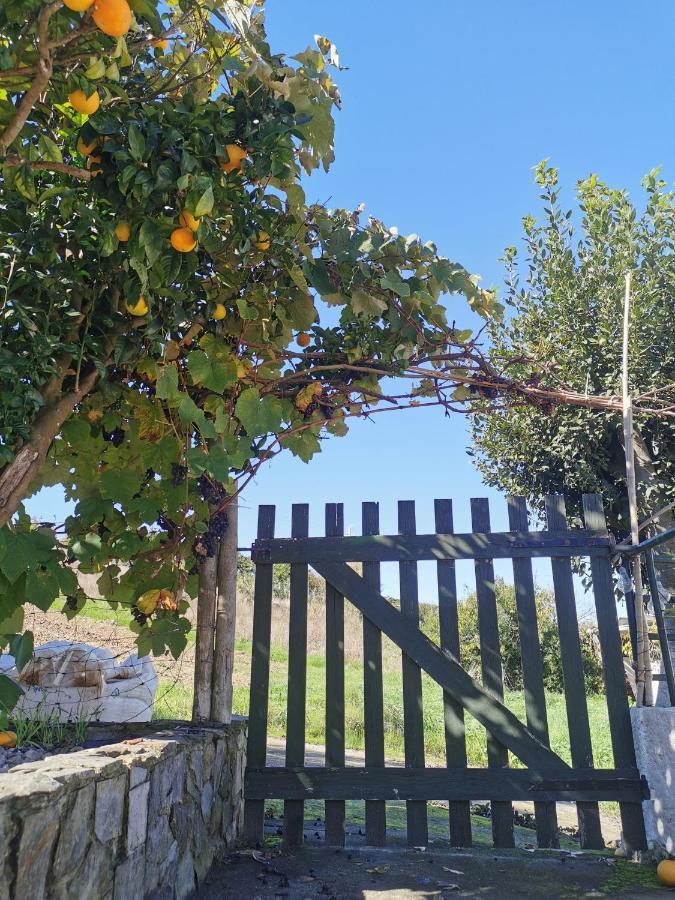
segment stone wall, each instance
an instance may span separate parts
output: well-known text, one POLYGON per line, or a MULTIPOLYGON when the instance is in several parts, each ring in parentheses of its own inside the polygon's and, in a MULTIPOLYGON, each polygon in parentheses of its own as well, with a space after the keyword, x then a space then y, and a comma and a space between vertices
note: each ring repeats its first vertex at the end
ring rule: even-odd
POLYGON ((242 826, 246 731, 244 719, 227 726, 195 727, 177 723, 157 723, 125 729, 125 740, 119 731, 108 736, 120 742, 50 757, 38 762, 21 765, 0 776, 0 900, 40 900, 46 898, 109 900, 188 897, 208 871, 215 856, 236 843, 242 826))
POLYGON ((653 707, 634 707, 630 710, 638 768, 649 784, 650 799, 642 802, 648 846, 655 858, 660 859, 669 856, 675 857, 675 708, 653 707))

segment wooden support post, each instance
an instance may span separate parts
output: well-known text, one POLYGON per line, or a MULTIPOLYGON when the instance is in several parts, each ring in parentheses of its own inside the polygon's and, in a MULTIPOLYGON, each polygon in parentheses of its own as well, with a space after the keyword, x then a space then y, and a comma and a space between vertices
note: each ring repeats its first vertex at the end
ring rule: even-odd
POLYGON ((221 539, 218 551, 217 569, 215 639, 212 680, 211 712, 210 717, 213 722, 227 723, 231 722, 237 595, 238 529, 238 502, 236 497, 227 505, 228 526, 221 539))
MULTIPOLYGON (((344 598, 334 586, 326 583, 326 727, 325 750, 327 767, 345 767, 345 717, 344 694, 344 598)), ((345 842, 345 800, 325 800, 325 839, 327 844, 333 846, 343 846, 345 842)), ((330 503, 326 505, 325 522, 327 536, 344 535, 344 513, 342 504, 330 503)))

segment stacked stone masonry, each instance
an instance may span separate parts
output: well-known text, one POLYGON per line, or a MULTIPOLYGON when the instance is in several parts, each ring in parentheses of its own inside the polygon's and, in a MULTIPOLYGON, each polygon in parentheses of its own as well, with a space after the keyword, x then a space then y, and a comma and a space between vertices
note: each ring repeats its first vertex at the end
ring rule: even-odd
POLYGON ((195 890, 217 857, 237 842, 242 824, 246 733, 245 720, 227 726, 197 727, 168 723, 139 726, 123 741, 95 747, 18 766, 0 777, 0 900, 73 900, 138 900, 142 897, 171 900, 187 897, 195 890))

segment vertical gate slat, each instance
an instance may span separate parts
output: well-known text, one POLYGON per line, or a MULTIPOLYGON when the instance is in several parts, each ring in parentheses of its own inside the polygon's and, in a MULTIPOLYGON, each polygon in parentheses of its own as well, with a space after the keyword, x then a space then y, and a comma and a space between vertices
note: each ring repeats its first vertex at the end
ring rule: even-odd
MULTIPOLYGON (((569 558, 551 557, 551 565, 559 636, 565 698, 572 765, 577 768, 592 768, 594 764, 576 605, 571 563, 569 558)), ((600 814, 597 802, 586 801, 577 803, 577 813, 581 847, 585 849, 603 849, 605 845, 602 835, 600 814)), ((565 500, 562 495, 550 495, 545 498, 547 529, 551 531, 567 531, 565 500)))
MULTIPOLYGON (((495 591, 494 586, 494 569, 492 560, 475 560, 475 567, 482 676, 484 687, 501 700, 504 694, 495 591)), ((491 801, 493 839, 496 847, 514 847, 513 810, 511 801, 491 801)), ((489 501, 484 498, 471 498, 472 527, 475 532, 484 533, 491 532, 490 524, 489 501)), ((508 766, 508 750, 488 733, 487 738, 488 767, 504 768, 508 766)))
MULTIPOLYGON (((266 762, 267 726, 269 694, 269 680, 273 571, 273 564, 257 563, 255 576, 250 693, 247 753, 247 765, 251 768, 263 768, 266 762)), ((246 842, 254 845, 263 841, 265 800, 247 800, 245 804, 244 831, 246 842)), ((258 538, 274 538, 275 507, 271 505, 260 505, 258 515, 258 538)))
MULTIPOLYGON (((364 616, 363 626, 364 706, 365 765, 370 768, 385 767, 383 707, 382 652, 382 636, 380 631, 364 616)), ((367 844, 374 846, 383 846, 386 841, 386 805, 384 801, 376 800, 365 800, 365 827, 367 844)), ((377 503, 365 502, 362 506, 362 534, 367 535, 379 534, 379 508, 377 503)), ((363 578, 366 583, 379 591, 380 587, 380 564, 376 562, 363 562, 363 578)))
MULTIPOLYGON (((517 611, 527 724, 530 731, 546 746, 550 746, 543 675, 543 667, 538 629, 533 572, 531 559, 523 557, 513 557, 514 588, 517 611)), ((559 847, 559 840, 556 807, 554 802, 535 801, 534 806, 537 843, 540 848, 559 847)), ((529 532, 528 516, 525 497, 509 497, 507 501, 508 506, 509 526, 512 531, 529 532)))
MULTIPOLYGON (((591 568, 599 637, 601 646, 610 730, 615 766, 620 767, 635 768, 636 760, 627 694, 625 684, 624 670, 612 576, 610 556, 591 556, 591 568)), ((646 849, 646 838, 641 804, 620 802, 623 840, 629 850, 646 849)), ((593 494, 583 496, 584 517, 586 528, 591 531, 606 533, 606 524, 601 496, 593 494)))
MULTIPOLYGON (((406 654, 402 652, 402 680, 403 692, 405 764, 407 768, 425 768, 425 758, 421 669, 406 654)), ((419 628, 419 612, 417 563, 413 561, 401 561, 399 565, 400 593, 401 614, 410 621, 411 628, 419 628)), ((410 846, 426 846, 428 840, 427 807, 425 801, 407 800, 406 804, 407 812, 407 839, 410 846)), ((416 534, 415 505, 414 501, 398 501, 398 525, 400 534, 416 534)))
MULTIPOLYGON (((327 582, 326 587, 326 714, 325 761, 327 767, 345 767, 345 713, 344 690, 344 598, 327 582)), ((325 840, 328 845, 343 846, 345 841, 345 800, 325 800, 325 840)), ((325 526, 326 536, 340 536, 344 534, 344 516, 342 504, 328 503, 325 512, 325 526)))
MULTIPOLYGON (((455 562, 449 559, 437 561, 437 575, 439 614, 440 646, 459 660, 461 655, 459 634, 455 562)), ((453 768, 467 768, 467 759, 464 714, 462 706, 444 691, 445 742, 447 766, 453 768)), ((451 846, 472 846, 470 802, 449 800, 449 821, 451 846)), ((435 527, 437 533, 448 534, 454 533, 452 501, 448 499, 436 499, 434 503, 435 509, 435 527)))
MULTIPOLYGON (((287 727, 285 763, 287 767, 304 767, 305 747, 306 692, 307 621, 308 565, 303 563, 292 563, 290 567, 290 599, 288 653, 287 727)), ((284 804, 284 843, 289 847, 299 846, 303 843, 304 821, 304 802, 300 800, 286 800, 284 804)), ((309 508, 308 504, 292 504, 292 538, 306 538, 308 534, 309 508)))

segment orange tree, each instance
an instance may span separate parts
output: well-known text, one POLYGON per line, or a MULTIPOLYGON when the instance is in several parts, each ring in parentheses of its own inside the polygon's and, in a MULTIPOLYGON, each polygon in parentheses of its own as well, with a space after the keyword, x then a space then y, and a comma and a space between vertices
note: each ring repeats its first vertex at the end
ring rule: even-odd
MULTIPOLYGON (((71 568, 100 573, 99 589, 107 600, 132 606, 140 652, 180 652, 187 642, 187 596, 198 596, 196 716, 222 718, 228 697, 209 707, 209 683, 222 687, 228 676, 214 661, 213 634, 231 652, 232 573, 236 568, 236 496, 259 466, 284 448, 309 461, 326 433, 345 434, 349 417, 428 403, 451 407, 457 383, 482 367, 470 334, 448 326, 441 295, 460 292, 484 316, 496 309, 493 295, 480 289, 464 268, 438 256, 434 247, 353 213, 306 204, 300 176, 332 161, 333 111, 340 99, 329 70, 338 66, 336 50, 325 37, 290 61, 270 51, 258 5, 202 0, 178 0, 164 13, 150 0, 71 0, 49 4, 31 0, 0 9, 0 162, 2 166, 0 326, 0 633, 22 665, 32 649, 32 637, 21 633, 24 602, 47 608, 62 595, 67 613, 76 614, 85 599, 71 568), (32 523, 20 505, 29 492, 57 482, 77 504, 65 524, 32 523)), ((0 682, 0 701, 12 708, 12 686, 0 682)))

